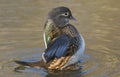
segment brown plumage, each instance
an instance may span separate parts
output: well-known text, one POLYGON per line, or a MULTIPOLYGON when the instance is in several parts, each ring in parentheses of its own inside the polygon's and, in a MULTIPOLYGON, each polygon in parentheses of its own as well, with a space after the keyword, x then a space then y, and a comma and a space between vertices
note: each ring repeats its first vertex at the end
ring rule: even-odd
POLYGON ((17 63, 25 66, 38 67, 43 67, 49 69, 57 69, 61 70, 69 67, 72 65, 76 64, 79 60, 79 58, 82 54, 84 51, 85 46, 83 37, 81 36, 77 30, 73 25, 69 24, 69 20, 74 19, 72 15, 70 10, 68 8, 64 7, 58 7, 54 9, 49 13, 47 22, 46 23, 44 27, 44 40, 46 47, 45 51, 43 52, 42 57, 43 60, 38 62, 28 62, 18 61, 14 61, 17 63))

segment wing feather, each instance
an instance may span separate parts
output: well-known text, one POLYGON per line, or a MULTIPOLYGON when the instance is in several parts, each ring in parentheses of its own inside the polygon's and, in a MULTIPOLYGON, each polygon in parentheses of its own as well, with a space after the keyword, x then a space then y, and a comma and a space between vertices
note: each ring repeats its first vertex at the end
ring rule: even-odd
POLYGON ((65 55, 67 52, 67 50, 70 44, 71 38, 69 36, 65 35, 61 36, 60 36, 53 41, 45 51, 43 56, 45 57, 43 58, 47 61, 45 62, 48 62, 55 58, 61 58, 59 57, 65 56, 65 55))

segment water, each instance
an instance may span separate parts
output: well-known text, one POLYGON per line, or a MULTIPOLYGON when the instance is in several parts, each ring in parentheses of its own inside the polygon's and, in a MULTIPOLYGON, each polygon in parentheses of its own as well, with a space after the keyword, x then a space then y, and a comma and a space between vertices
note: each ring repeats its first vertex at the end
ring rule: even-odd
POLYGON ((120 4, 119 6, 120 1, 118 0, 65 0, 51 0, 47 1, 43 0, 44 1, 38 0, 0 0, 0 77, 120 77, 120 52, 119 54, 120 47, 119 49, 120 43, 120 4), (15 72, 14 70, 18 65, 13 62, 13 60, 25 60, 36 61, 40 59, 41 53, 45 48, 42 35, 43 33, 43 27, 47 17, 47 13, 53 8, 59 6, 66 6, 70 8, 71 8, 73 15, 78 21, 79 25, 75 25, 75 26, 84 37, 86 42, 86 48, 84 56, 83 61, 84 62, 80 63, 81 69, 74 71, 61 71, 53 72, 44 69, 40 69, 30 68, 23 70, 25 71, 21 73, 19 72, 15 72))

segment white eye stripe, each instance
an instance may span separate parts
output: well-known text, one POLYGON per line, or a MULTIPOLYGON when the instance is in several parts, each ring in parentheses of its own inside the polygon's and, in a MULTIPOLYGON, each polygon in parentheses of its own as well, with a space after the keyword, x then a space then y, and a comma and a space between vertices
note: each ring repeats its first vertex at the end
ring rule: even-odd
POLYGON ((70 13, 66 12, 60 15, 64 16, 68 16, 69 14, 70 13))

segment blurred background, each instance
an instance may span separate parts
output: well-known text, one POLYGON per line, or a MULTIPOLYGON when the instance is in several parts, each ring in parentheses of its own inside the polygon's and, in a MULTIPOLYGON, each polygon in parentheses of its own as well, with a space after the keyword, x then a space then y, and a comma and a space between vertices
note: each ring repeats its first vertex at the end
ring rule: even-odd
POLYGON ((44 77, 43 73, 41 74, 35 72, 33 73, 17 73, 13 71, 14 69, 17 65, 12 62, 11 61, 15 59, 31 58, 35 58, 39 59, 41 57, 36 54, 42 52, 43 52, 45 48, 43 40, 43 30, 44 24, 47 18, 47 15, 50 10, 55 7, 61 6, 65 6, 71 9, 72 11, 73 16, 77 19, 79 24, 75 24, 75 26, 78 30, 83 36, 85 40, 86 44, 85 56, 86 58, 82 64, 83 69, 81 71, 77 71, 74 73, 70 72, 66 74, 61 73, 59 74, 52 75, 47 72, 45 72, 45 76, 52 77, 83 77, 120 77, 120 52, 119 54, 120 48, 120 0, 68 0, 0 0, 0 77, 44 77), (37 57, 32 55, 37 55, 37 57))

